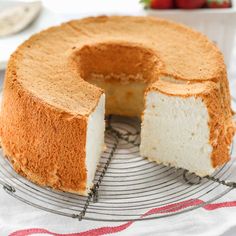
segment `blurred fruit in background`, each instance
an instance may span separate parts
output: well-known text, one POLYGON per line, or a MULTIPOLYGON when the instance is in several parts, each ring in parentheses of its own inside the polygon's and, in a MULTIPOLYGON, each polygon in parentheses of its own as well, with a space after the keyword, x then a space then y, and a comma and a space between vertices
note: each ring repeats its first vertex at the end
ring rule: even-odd
POLYGON ((176 3, 177 8, 186 9, 194 9, 203 7, 203 6, 206 2, 206 0, 177 0, 175 1, 176 3))
POLYGON ((158 9, 172 9, 176 8, 183 9, 189 9, 208 8, 230 8, 232 5, 231 0, 140 0, 140 4, 141 2, 143 4, 145 8, 158 9))
POLYGON ((227 8, 231 7, 231 1, 229 0, 207 0, 207 6, 210 8, 227 8))
POLYGON ((174 0, 141 0, 140 2, 144 4, 145 6, 145 7, 149 8, 149 7, 153 9, 170 9, 174 7, 174 0))

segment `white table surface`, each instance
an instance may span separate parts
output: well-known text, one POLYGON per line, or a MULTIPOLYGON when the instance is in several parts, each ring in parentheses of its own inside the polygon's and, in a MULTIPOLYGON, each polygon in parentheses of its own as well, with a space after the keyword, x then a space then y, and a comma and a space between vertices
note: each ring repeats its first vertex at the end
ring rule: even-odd
MULTIPOLYGON (((140 4, 138 4, 138 0, 73 0, 44 0, 43 3, 45 7, 41 15, 36 22, 29 27, 29 28, 18 34, 0 41, 0 68, 3 69, 5 63, 1 64, 1 61, 6 61, 11 52, 15 50, 16 46, 22 42, 32 34, 38 31, 51 25, 59 24, 60 22, 74 18, 77 18, 89 15, 110 14, 114 14, 141 15, 145 14, 140 4)), ((231 64, 228 71, 231 89, 236 89, 236 40, 234 49, 234 51, 231 64)), ((235 227, 224 233, 223 236, 236 236, 236 220, 235 222, 235 227)), ((5 71, 1 69, 0 74, 0 83, 3 83, 5 71)))

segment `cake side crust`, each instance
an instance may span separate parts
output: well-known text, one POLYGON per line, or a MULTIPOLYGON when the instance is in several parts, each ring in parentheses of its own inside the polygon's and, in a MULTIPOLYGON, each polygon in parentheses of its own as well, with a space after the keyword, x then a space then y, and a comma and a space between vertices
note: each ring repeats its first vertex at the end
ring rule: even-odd
POLYGON ((1 127, 0 131, 2 148, 4 153, 12 163, 15 170, 20 174, 26 177, 31 181, 43 186, 49 186, 56 189, 78 193, 83 195, 87 195, 87 173, 85 161, 86 159, 86 141, 87 117, 75 116, 73 115, 44 103, 23 88, 19 82, 15 78, 16 74, 12 70, 12 66, 8 68, 4 88, 1 115, 1 127))
POLYGON ((226 96, 222 91, 219 84, 215 84, 215 86, 211 86, 211 92, 202 93, 200 96, 206 105, 207 109, 208 109, 209 119, 208 125, 210 129, 210 136, 209 141, 213 149, 211 157, 212 164, 214 168, 221 166, 230 160, 230 149, 234 135, 236 130, 235 123, 232 118, 231 108, 225 102, 224 96, 226 96))

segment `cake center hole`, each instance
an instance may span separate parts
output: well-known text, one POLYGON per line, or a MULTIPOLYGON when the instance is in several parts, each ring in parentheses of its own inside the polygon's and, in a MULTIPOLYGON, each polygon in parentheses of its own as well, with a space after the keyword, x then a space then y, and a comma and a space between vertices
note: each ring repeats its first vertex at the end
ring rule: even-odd
POLYGON ((117 114, 127 116, 140 116, 144 108, 144 92, 149 83, 157 79, 157 74, 160 67, 160 61, 153 51, 136 44, 124 43, 103 43, 89 46, 85 46, 76 53, 76 61, 81 73, 81 77, 90 83, 104 89, 106 97, 106 114, 117 114))

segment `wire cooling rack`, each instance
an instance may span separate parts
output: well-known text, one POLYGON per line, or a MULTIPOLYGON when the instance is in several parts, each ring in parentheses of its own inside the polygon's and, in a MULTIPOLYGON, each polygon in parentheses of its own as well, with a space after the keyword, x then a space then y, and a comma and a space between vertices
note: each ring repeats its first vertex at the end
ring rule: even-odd
POLYGON ((105 139, 107 147, 101 158, 99 166, 96 173, 95 183, 88 197, 84 197, 47 188, 41 187, 30 182, 23 177, 16 174, 11 165, 1 152, 0 165, 0 183, 7 194, 23 202, 46 211, 80 220, 85 219, 100 221, 115 221, 144 220, 169 216, 186 212, 203 206, 203 205, 216 200, 235 188, 235 184, 231 182, 225 182, 232 174, 234 158, 210 177, 201 178, 182 169, 177 169, 156 164, 141 157, 139 153, 140 134, 140 123, 138 119, 134 119, 114 116, 108 118, 107 122, 106 137, 105 139))

